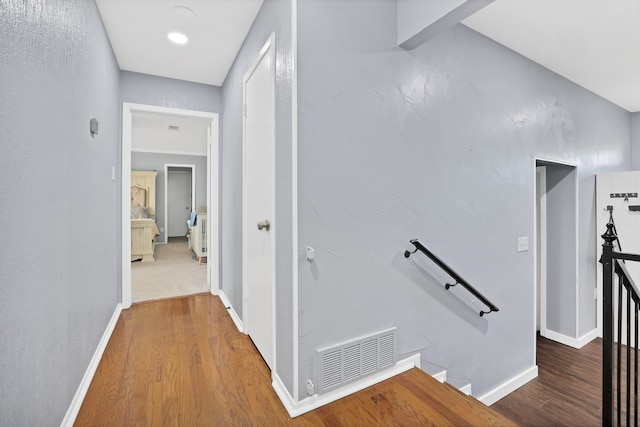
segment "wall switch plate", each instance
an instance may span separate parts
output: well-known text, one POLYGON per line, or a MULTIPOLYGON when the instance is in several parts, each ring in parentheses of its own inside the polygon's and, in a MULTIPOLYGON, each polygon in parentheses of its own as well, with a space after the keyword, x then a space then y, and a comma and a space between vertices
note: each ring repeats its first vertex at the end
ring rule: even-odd
POLYGON ((529 250, 529 241, 528 237, 518 237, 517 242, 517 251, 520 252, 524 252, 529 250))
POLYGON ((313 260, 315 257, 315 252, 313 248, 311 247, 307 247, 306 250, 306 259, 309 261, 313 260))

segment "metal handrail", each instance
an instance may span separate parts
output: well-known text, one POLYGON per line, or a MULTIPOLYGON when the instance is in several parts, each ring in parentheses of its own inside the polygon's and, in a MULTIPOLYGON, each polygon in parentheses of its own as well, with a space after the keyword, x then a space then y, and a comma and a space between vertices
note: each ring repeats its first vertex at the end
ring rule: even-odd
POLYGON ((407 249, 404 253, 405 258, 409 258, 411 254, 419 250, 430 259, 451 277, 457 282, 454 284, 445 283, 445 289, 448 289, 459 284, 461 285, 476 297, 489 308, 489 311, 481 310, 479 314, 481 318, 485 314, 499 311, 498 307, 497 307, 459 275, 450 267, 435 255, 431 251, 427 249, 425 245, 417 239, 413 239, 409 241, 417 248, 412 252, 407 249))
POLYGON ((611 212, 606 232, 601 236, 604 241, 601 260, 603 267, 603 315, 602 391, 602 422, 603 426, 620 425, 626 421, 626 425, 638 425, 638 381, 638 368, 639 362, 638 355, 639 339, 638 335, 640 302, 640 290, 630 275, 624 261, 640 261, 640 255, 614 251, 614 243, 618 238, 611 212), (626 317, 626 345, 623 345, 622 318, 626 317), (622 353, 626 353, 626 365, 622 359, 622 353), (623 399, 623 388, 626 392, 626 399, 623 399), (623 310, 626 298, 626 315, 623 310), (623 367, 626 375, 622 381, 623 367), (631 353, 635 354, 632 363, 631 353), (633 329, 634 337, 630 336, 633 329))

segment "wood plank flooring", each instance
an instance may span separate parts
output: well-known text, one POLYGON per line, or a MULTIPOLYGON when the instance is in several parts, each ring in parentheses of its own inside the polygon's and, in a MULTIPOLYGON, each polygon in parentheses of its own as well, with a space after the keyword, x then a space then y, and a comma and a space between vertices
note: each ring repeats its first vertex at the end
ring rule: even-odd
POLYGON ((356 426, 516 426, 509 418, 465 395, 447 384, 443 385, 417 368, 291 420, 271 386, 270 372, 249 338, 238 331, 218 298, 203 294, 183 298, 157 301, 135 305, 131 309, 123 311, 101 361, 75 423, 78 426, 356 426))
POLYGON ((597 338, 579 350, 539 336, 537 342, 537 353, 538 377, 494 404, 492 408, 506 416, 518 421, 521 426, 601 426, 602 407, 601 402, 602 340, 597 338))

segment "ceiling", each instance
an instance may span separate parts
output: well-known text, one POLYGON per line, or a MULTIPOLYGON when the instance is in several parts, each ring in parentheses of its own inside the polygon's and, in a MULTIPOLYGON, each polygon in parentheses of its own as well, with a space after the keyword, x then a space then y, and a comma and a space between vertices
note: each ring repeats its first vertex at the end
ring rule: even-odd
POLYGON ((496 0, 462 22, 466 25, 505 46, 540 64, 631 112, 640 111, 640 0, 496 0))
POLYGON ((221 86, 264 0, 96 0, 97 5, 117 60, 121 70, 131 71, 212 85, 221 86), (167 38, 168 32, 177 31, 186 35, 190 39, 186 45, 176 45, 167 38))
MULTIPOLYGON (((631 112, 640 112, 640 0, 496 0, 462 23, 631 112)), ((263 0, 97 0, 99 10, 121 69, 131 71, 220 86, 223 82, 263 0), (167 39, 167 32, 176 30, 184 32, 189 38, 189 43, 181 46, 175 45, 167 39)))

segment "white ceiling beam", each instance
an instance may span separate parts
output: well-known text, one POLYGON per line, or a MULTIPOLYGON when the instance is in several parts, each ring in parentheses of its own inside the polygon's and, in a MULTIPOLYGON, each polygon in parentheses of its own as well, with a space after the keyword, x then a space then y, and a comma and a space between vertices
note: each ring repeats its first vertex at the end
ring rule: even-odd
POLYGON ((398 45, 409 50, 413 50, 438 34, 450 28, 495 0, 397 0, 397 23, 398 45))

